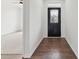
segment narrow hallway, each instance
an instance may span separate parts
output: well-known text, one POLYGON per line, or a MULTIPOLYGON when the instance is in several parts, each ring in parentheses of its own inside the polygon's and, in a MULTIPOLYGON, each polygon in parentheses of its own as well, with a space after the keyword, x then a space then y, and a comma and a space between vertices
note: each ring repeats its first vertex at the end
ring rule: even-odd
POLYGON ((77 58, 73 52, 68 44, 64 38, 52 38, 54 39, 50 38, 45 38, 41 43, 37 49, 36 50, 31 59, 77 59, 77 58))

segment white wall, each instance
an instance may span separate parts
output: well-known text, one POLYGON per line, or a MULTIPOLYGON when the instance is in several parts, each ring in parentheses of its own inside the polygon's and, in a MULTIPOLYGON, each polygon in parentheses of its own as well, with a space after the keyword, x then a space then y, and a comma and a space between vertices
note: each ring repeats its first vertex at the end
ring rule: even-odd
POLYGON ((2 6, 1 11, 1 16, 2 14, 1 19, 2 19, 1 22, 1 35, 5 34, 6 30, 6 0, 2 0, 1 3, 1 8, 2 6))
POLYGON ((24 48, 24 57, 28 58, 29 56, 30 51, 30 47, 29 44, 30 46, 29 39, 29 0, 23 0, 24 4, 23 5, 23 38, 24 46, 23 44, 24 48))
POLYGON ((69 44, 73 50, 77 57, 78 55, 78 1, 76 0, 66 0, 65 3, 65 13, 66 27, 66 38, 69 44))
POLYGON ((24 57, 29 58, 31 57, 35 50, 38 46, 42 39, 41 30, 42 32, 41 23, 41 19, 42 15, 41 17, 42 7, 42 0, 24 0, 24 40, 25 44, 24 45, 25 50, 24 53, 25 51, 24 55, 25 53, 24 57))
POLYGON ((23 21, 22 16, 22 8, 19 7, 19 0, 2 0, 2 6, 1 4, 2 8, 0 9, 2 9, 1 13, 2 11, 1 15, 2 14, 1 27, 1 31, 2 29, 1 34, 4 35, 5 35, 9 33, 15 32, 21 30, 22 30, 22 19, 23 21))
POLYGON ((43 8, 44 6, 43 11, 43 19, 42 23, 43 33, 43 37, 48 37, 48 9, 47 11, 48 7, 53 7, 51 8, 56 7, 61 7, 61 37, 65 37, 65 26, 64 13, 64 1, 62 0, 46 0, 44 1, 44 5, 43 8))
POLYGON ((41 19, 42 15, 41 17, 42 13, 41 15, 42 9, 42 0, 30 0, 30 42, 31 52, 32 54, 37 47, 42 39, 41 36, 42 32, 41 34, 41 28, 42 30, 41 25, 41 19))

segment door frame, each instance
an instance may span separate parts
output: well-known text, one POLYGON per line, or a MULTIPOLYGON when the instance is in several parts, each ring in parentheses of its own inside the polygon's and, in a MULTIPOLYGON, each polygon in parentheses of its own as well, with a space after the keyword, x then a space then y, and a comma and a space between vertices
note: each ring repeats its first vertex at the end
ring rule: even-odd
MULTIPOLYGON (((48 34, 48 26, 49 14, 49 10, 48 9, 58 9, 59 11, 59 15, 58 19, 59 17, 60 27, 60 36, 57 37, 61 37, 61 7, 48 7, 47 9, 47 37, 49 37, 48 34)), ((53 35, 52 37, 54 37, 53 35)))

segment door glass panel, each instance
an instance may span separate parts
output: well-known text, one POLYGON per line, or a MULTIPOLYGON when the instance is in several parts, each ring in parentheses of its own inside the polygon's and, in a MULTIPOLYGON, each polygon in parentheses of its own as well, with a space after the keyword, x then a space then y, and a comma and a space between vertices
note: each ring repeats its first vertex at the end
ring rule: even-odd
POLYGON ((50 23, 58 23, 58 10, 51 10, 50 13, 50 23))

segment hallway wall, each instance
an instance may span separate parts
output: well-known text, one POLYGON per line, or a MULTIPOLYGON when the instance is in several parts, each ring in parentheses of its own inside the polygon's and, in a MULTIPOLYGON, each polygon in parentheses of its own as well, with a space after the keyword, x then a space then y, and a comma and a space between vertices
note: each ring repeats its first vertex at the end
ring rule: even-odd
POLYGON ((43 39, 42 36, 42 30, 41 25, 42 27, 41 22, 42 15, 41 17, 42 13, 42 4, 43 4, 42 0, 24 0, 24 57, 26 58, 30 58, 34 52, 35 50, 38 46, 42 40, 43 39))
POLYGON ((23 0, 24 4, 23 5, 23 41, 24 45, 23 43, 24 51, 24 57, 26 57, 26 59, 29 55, 30 51, 30 47, 29 44, 30 46, 29 39, 29 0, 23 0))
POLYGON ((65 13, 66 27, 66 38, 69 44, 76 55, 77 57, 78 55, 78 0, 66 0, 65 3, 65 13))
POLYGON ((30 38, 29 36, 30 42, 30 52, 31 56, 32 54, 38 46, 42 39, 43 39, 42 36, 42 30, 41 25, 42 27, 41 22, 42 15, 41 17, 42 13, 41 15, 42 9, 42 2, 43 4, 42 0, 30 0, 30 15, 29 19, 31 20, 29 20, 30 24, 29 22, 30 26, 29 25, 30 29, 29 32, 30 30, 30 38))

